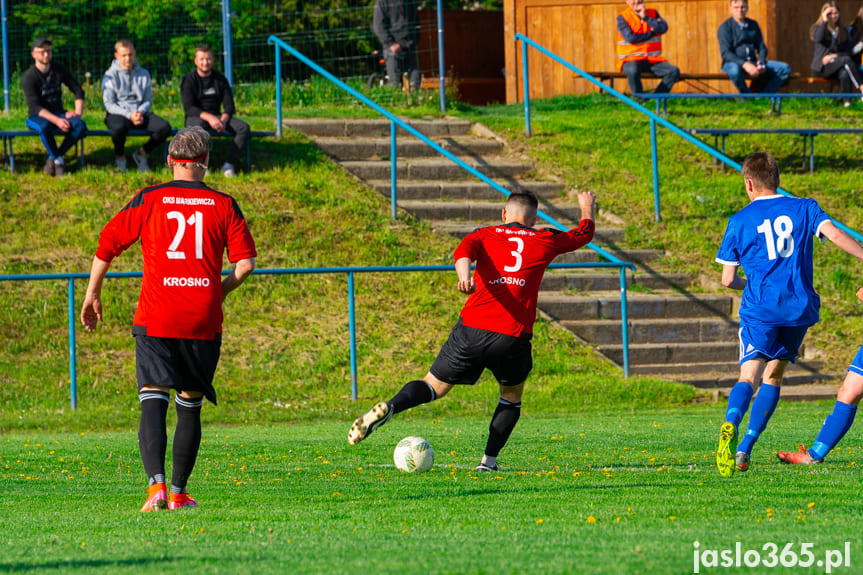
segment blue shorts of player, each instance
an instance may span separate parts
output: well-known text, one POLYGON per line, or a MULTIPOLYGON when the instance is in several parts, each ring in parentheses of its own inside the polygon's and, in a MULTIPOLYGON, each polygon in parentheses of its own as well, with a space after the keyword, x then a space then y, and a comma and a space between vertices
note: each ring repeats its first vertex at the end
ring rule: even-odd
POLYGON ((210 341, 206 340, 154 337, 141 333, 145 328, 138 326, 133 326, 136 345, 136 372, 139 392, 143 386, 149 385, 173 388, 177 391, 196 391, 202 393, 211 403, 216 404, 216 394, 212 384, 215 372, 220 356, 221 334, 217 334, 216 339, 210 341))
POLYGON ((532 334, 525 333, 517 337, 464 326, 460 317, 430 369, 431 374, 443 382, 455 385, 475 385, 485 368, 490 369, 500 385, 511 386, 524 382, 532 368, 532 349, 531 342, 532 334))
POLYGON ((793 362, 799 354, 799 348, 808 330, 808 326, 746 326, 741 322, 739 331, 740 357, 740 364, 758 357, 768 360, 779 359, 793 362))
POLYGON ((848 369, 860 375, 863 375, 863 346, 858 351, 851 364, 848 369))

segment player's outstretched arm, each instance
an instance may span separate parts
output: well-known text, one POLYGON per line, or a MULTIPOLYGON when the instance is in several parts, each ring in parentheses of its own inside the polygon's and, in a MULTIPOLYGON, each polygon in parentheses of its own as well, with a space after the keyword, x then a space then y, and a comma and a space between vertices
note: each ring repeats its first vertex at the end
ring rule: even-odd
POLYGON ((471 259, 467 257, 462 257, 456 261, 455 267, 458 278, 458 289, 461 293, 470 294, 474 292, 476 288, 471 272, 471 259))
POLYGON ((222 281, 222 301, 232 291, 241 285, 252 272, 255 268, 255 257, 242 259, 237 261, 233 270, 222 281))
POLYGON ((863 287, 862 287, 860 288, 859 288, 857 293, 856 295, 862 302, 863 300, 863 287))
POLYGON ((103 282, 111 263, 107 262, 95 256, 91 268, 89 283, 81 311, 81 320, 87 331, 92 331, 96 328, 97 324, 103 320, 102 312, 101 291, 103 282))
POLYGON ((837 227, 831 222, 826 222, 821 229, 821 234, 847 253, 863 261, 863 247, 848 234, 837 227))

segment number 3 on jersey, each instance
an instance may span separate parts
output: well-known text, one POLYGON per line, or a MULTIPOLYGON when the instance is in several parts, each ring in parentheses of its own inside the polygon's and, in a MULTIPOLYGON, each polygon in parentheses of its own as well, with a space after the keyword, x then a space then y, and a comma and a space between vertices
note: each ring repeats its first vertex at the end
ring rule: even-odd
POLYGON ((177 229, 173 239, 166 253, 168 259, 186 259, 185 251, 176 251, 185 235, 186 224, 195 227, 195 255, 196 259, 203 259, 203 228, 202 213, 197 211, 187 219, 180 211, 172 211, 167 214, 168 219, 177 221, 177 229))
POLYGON ((793 223, 790 217, 783 215, 778 217, 772 222, 768 219, 764 219, 762 223, 756 228, 759 233, 764 234, 766 242, 769 260, 775 260, 778 256, 783 258, 788 257, 793 253, 794 247, 794 240, 792 236, 793 227, 793 223))
POLYGON ((515 259, 514 265, 510 266, 504 266, 504 272, 515 272, 520 270, 523 262, 522 254, 524 247, 524 242, 522 238, 512 237, 507 240, 516 243, 517 249, 510 252, 515 259))

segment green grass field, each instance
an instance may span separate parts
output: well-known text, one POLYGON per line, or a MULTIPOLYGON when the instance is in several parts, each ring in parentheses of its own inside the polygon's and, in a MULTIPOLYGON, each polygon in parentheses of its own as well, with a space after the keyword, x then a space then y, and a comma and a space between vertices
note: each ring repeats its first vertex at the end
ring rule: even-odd
MULTIPOLYGON (((682 409, 585 410, 551 418, 531 409, 528 391, 525 412, 501 459, 505 472, 479 475, 472 471, 483 449, 488 422, 481 418, 440 416, 434 403, 397 418, 357 447, 348 446, 345 436, 350 421, 272 426, 205 427, 204 443, 189 489, 200 501, 198 509, 140 514, 144 493, 135 432, 15 433, 0 437, 0 549, 0 572, 136 573, 693 573, 695 540, 702 549, 757 549, 768 563, 769 543, 798 552, 808 542, 817 560, 850 542, 851 566, 834 568, 833 573, 859 573, 863 565, 863 505, 859 498, 859 433, 854 429, 824 465, 812 469, 782 466, 772 453, 812 439, 830 407, 826 405, 780 405, 769 431, 755 448, 752 471, 723 480, 712 466, 715 440, 722 413, 716 406, 682 409), (392 464, 392 449, 400 437, 416 434, 426 437, 436 449, 436 466, 426 474, 400 473, 392 464)), ((794 569, 779 566, 775 570, 700 568, 701 573, 748 572, 824 573, 826 568, 794 569)))
MULTIPOLYGON (((133 348, 129 331, 139 280, 109 280, 105 287, 106 323, 94 334, 78 333, 79 410, 70 412, 64 283, 0 284, 0 573, 144 573, 693 573, 695 552, 776 545, 800 553, 811 542, 815 562, 851 543, 851 566, 832 569, 836 573, 863 572, 863 523, 859 491, 860 432, 853 428, 825 465, 810 469, 782 467, 773 452, 811 443, 832 404, 781 405, 754 454, 752 471, 724 481, 712 464, 724 406, 689 386, 643 377, 624 379, 619 371, 565 331, 539 320, 533 342, 535 361, 517 430, 501 456, 506 472, 479 476, 472 472, 481 455, 497 389, 490 378, 396 419, 357 448, 345 443, 349 423, 373 402, 391 396, 403 382, 423 375, 465 301, 453 288, 453 273, 360 276, 356 281, 360 402, 351 403, 345 277, 253 278, 225 303, 225 340, 216 383, 221 405, 204 409, 204 446, 189 488, 201 503, 200 509, 140 515, 145 480, 137 451, 133 348), (392 466, 392 449, 403 435, 429 438, 437 453, 436 467, 425 475, 402 474, 392 466)), ((627 246, 668 250, 660 269, 690 272, 697 280, 692 292, 711 292, 720 270, 712 261, 727 217, 746 203, 738 175, 722 172, 703 154, 660 131, 664 221, 653 223, 647 123, 606 98, 586 97, 534 102, 534 138, 524 137, 520 106, 455 107, 453 114, 486 123, 536 163, 536 175, 557 177, 567 188, 596 190, 600 207, 625 218, 627 246)), ((207 183, 238 198, 258 243, 260 268, 365 265, 451 264, 456 241, 407 215, 391 223, 388 202, 333 166, 308 140, 291 132, 283 138, 252 142, 254 171, 230 182, 216 173, 207 183)), ((31 137, 16 144, 18 175, 0 172, 0 274, 88 270, 100 228, 139 188, 168 178, 167 170, 122 176, 113 171, 109 139, 88 142, 88 164, 60 182, 42 176, 39 144, 31 137)), ((818 170, 813 178, 799 168, 798 140, 764 137, 730 139, 729 152, 737 161, 754 149, 770 149, 781 159, 784 187, 799 195, 811 195, 846 224, 861 229, 859 138, 826 138, 818 144, 818 170)), ((842 370, 859 346, 858 264, 826 245, 816 255, 816 284, 823 296, 822 322, 807 336, 831 369, 842 370)), ((828 103, 785 103, 782 118, 767 117, 764 103, 681 104, 674 102, 670 119, 685 127, 721 126, 732 115, 739 125, 849 125, 863 120, 828 103)), ((273 111, 265 95, 239 97, 255 129, 271 129, 273 111)), ((827 567, 708 568, 710 554, 701 573, 825 573, 827 567)), ((350 106, 291 110, 291 115, 370 115, 350 106)), ((137 246, 116 261, 114 271, 141 269, 137 246)), ((434 105, 398 110, 413 117, 434 113, 434 105)), ((0 126, 19 128, 24 116, 12 114, 0 126)), ((101 115, 89 109, 87 120, 100 128, 101 115)), ((217 142, 213 153, 218 163, 226 142, 217 142)), ((181 115, 175 107, 164 112, 175 123, 181 115)))

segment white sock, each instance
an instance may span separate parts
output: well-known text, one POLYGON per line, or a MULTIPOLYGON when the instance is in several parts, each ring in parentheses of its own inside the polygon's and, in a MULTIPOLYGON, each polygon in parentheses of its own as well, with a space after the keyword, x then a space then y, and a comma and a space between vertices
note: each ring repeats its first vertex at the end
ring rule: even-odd
POLYGON ((57 157, 59 158, 55 158, 54 161, 55 164, 64 165, 64 159, 61 157, 57 157))
POLYGON ((492 456, 486 455, 484 453, 481 463, 483 465, 492 468, 496 465, 496 456, 492 456))

